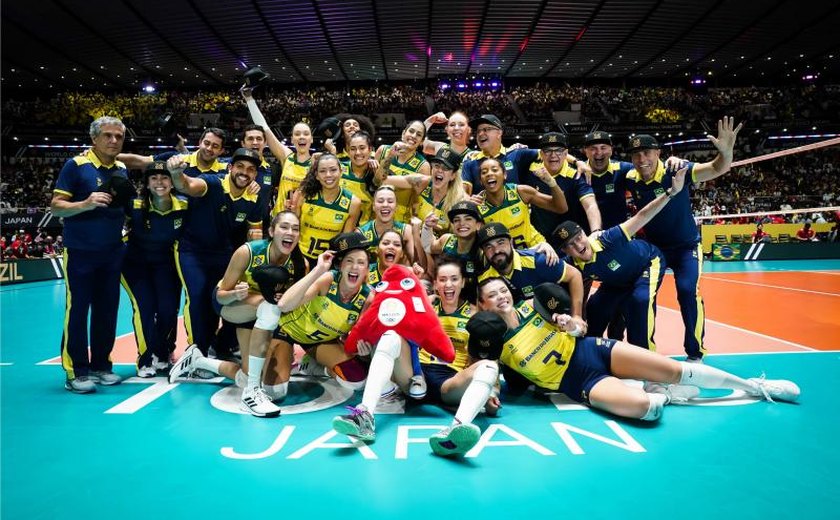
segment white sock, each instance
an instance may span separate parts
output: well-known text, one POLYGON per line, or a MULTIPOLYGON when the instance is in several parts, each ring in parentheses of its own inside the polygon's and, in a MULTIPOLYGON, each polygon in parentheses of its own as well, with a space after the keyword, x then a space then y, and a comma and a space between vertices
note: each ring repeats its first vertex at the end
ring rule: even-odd
POLYGON ((273 401, 277 401, 281 399, 285 398, 288 392, 288 382, 283 383, 272 385, 264 385, 263 387, 266 393, 273 401))
POLYGON ((668 396, 664 394, 660 394, 648 393, 647 395, 649 399, 649 407, 645 415, 640 418, 641 420, 648 421, 656 421, 661 417, 664 406, 667 404, 668 396))
POLYGON ((746 380, 734 375, 716 368, 703 364, 680 362, 682 369, 682 374, 680 380, 680 384, 687 385, 691 385, 703 388, 728 389, 735 389, 753 392, 755 389, 754 385, 746 380))
POLYGON ((455 415, 452 425, 461 424, 468 424, 472 422, 485 404, 491 393, 494 385, 498 377, 498 365, 494 362, 482 361, 473 374, 472 380, 465 391, 462 397, 455 415))
POLYGON ((220 368, 222 361, 218 359, 210 358, 203 356, 199 356, 194 362, 196 368, 207 370, 215 374, 220 375, 220 368))
POLYGON ((265 357, 258 357, 251 355, 249 355, 248 387, 259 387, 261 382, 261 377, 265 361, 265 357))
POLYGON ((372 414, 382 393, 392 376, 396 360, 399 356, 401 348, 401 337, 394 333, 387 333, 382 336, 377 345, 371 361, 366 382, 363 393, 361 405, 372 414))
POLYGON ((236 386, 240 388, 246 388, 248 380, 248 376, 241 368, 236 372, 234 381, 236 386))

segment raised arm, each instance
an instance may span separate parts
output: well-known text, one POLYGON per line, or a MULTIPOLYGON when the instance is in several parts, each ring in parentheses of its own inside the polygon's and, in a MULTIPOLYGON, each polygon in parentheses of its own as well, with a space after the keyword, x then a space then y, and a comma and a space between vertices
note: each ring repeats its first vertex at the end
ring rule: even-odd
POLYGON ((549 186, 552 195, 542 194, 533 187, 525 185, 519 185, 517 189, 522 200, 527 204, 532 204, 546 210, 558 213, 564 213, 568 211, 568 204, 566 200, 565 195, 553 177, 543 168, 541 168, 533 173, 542 181, 549 186))
POLYGON ((116 160, 123 162, 128 169, 135 169, 140 170, 145 169, 154 163, 154 159, 152 156, 126 153, 121 153, 116 156, 116 160))
POLYGON ((325 294, 333 280, 332 274, 329 272, 331 263, 334 256, 334 252, 328 250, 319 255, 316 266, 305 276, 286 290, 278 303, 279 307, 282 313, 290 312, 298 307, 307 303, 320 294, 325 294))
POLYGON ((709 135, 708 138, 718 150, 719 154, 712 161, 695 165, 693 172, 693 177, 696 182, 702 182, 711 180, 720 176, 729 171, 733 159, 734 151, 734 147, 738 133, 743 127, 742 122, 735 128, 734 121, 734 117, 725 117, 718 121, 718 133, 717 137, 709 135))
POLYGON ((240 91, 245 101, 251 117, 254 123, 262 127, 266 136, 266 143, 272 153, 280 162, 282 166, 285 160, 293 151, 282 143, 276 136, 270 128, 267 121, 264 117, 257 105, 255 100, 252 96, 252 88, 242 87, 240 91))
POLYGON ((176 155, 169 158, 167 162, 167 168, 171 174, 173 185, 177 191, 193 197, 201 197, 207 192, 207 184, 203 179, 199 178, 190 177, 184 174, 184 169, 188 166, 181 155, 176 155))

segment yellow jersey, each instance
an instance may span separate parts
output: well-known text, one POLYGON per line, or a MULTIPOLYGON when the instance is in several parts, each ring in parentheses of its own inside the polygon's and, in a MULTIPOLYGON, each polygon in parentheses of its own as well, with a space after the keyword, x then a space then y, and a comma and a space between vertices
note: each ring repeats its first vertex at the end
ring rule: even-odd
POLYGON ((365 179, 357 177, 351 170, 351 164, 342 162, 341 167, 342 175, 340 183, 342 187, 360 199, 361 203, 360 208, 360 216, 358 222, 360 225, 369 221, 373 218, 373 213, 372 208, 373 200, 372 195, 368 192, 365 179))
MULTIPOLYGON (((391 159, 389 175, 393 175, 404 176, 418 173, 422 165, 427 162, 423 156, 416 152, 404 163, 400 163, 397 156, 391 159)), ((410 223, 411 213, 413 204, 414 194, 413 190, 396 190, 397 207, 394 220, 406 223, 410 223)), ((383 158, 391 147, 391 145, 386 145, 383 152, 383 158)))
POLYGON ((486 201, 478 205, 479 211, 486 223, 499 222, 505 225, 508 229, 512 238, 514 249, 527 249, 545 241, 544 237, 531 225, 529 207, 519 196, 516 184, 506 183, 504 189, 504 197, 500 205, 495 206, 486 201))
POLYGON ((299 247, 304 256, 313 259, 328 249, 330 240, 343 231, 345 223, 350 216, 349 212, 353 194, 341 187, 339 195, 333 202, 326 202, 320 192, 311 198, 304 199, 300 212, 301 229, 299 247))
POLYGON ((427 216, 432 213, 436 214, 439 220, 435 230, 438 236, 448 231, 450 227, 447 215, 443 208, 444 200, 435 205, 432 190, 431 182, 421 193, 419 197, 416 214, 423 222, 427 216))
POLYGON ((517 327, 506 331, 500 361, 540 387, 551 390, 558 390, 575 348, 576 339, 543 318, 528 303, 524 302, 515 309, 521 321, 517 327))
POLYGON ((272 217, 285 209, 285 201, 291 200, 293 192, 298 189, 301 183, 306 175, 311 164, 311 158, 302 162, 298 162, 296 151, 289 154, 284 162, 281 174, 277 198, 271 213, 272 217))
POLYGON ((467 349, 469 334, 466 329, 466 325, 473 312, 470 302, 464 302, 456 311, 451 314, 446 313, 438 300, 433 306, 436 311, 444 331, 451 341, 455 350, 455 360, 451 363, 447 363, 438 359, 422 349, 418 351, 420 363, 429 364, 436 364, 448 366, 457 372, 463 370, 467 366, 469 355, 467 349))
POLYGON ((279 323, 281 332, 303 345, 308 345, 333 341, 347 333, 358 320, 370 291, 369 287, 363 284, 359 292, 347 302, 342 302, 339 291, 340 271, 332 270, 333 280, 326 295, 317 296, 307 303, 281 316, 279 323))

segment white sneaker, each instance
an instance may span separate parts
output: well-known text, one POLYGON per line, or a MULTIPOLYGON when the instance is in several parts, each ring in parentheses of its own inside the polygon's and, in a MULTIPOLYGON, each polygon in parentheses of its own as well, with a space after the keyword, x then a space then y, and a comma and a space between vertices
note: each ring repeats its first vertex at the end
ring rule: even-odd
POLYGON ((152 366, 142 366, 137 368, 137 376, 141 378, 151 378, 157 376, 157 370, 152 366))
POLYGON ((197 345, 194 344, 189 346, 181 357, 171 368, 168 376, 168 380, 170 384, 175 382, 177 379, 191 376, 196 369, 195 365, 195 361, 203 356, 203 355, 197 345))
POLYGON ((302 356, 299 362, 293 365, 291 371, 291 375, 307 376, 323 378, 329 376, 325 367, 317 362, 315 358, 307 353, 302 356))
POLYGON ((240 407, 243 410, 248 412, 257 417, 276 417, 280 415, 281 409, 275 405, 273 403, 262 387, 250 387, 243 390, 240 407))
POLYGON ((416 400, 421 400, 426 396, 427 392, 427 386, 425 378, 423 375, 416 375, 410 378, 409 389, 409 396, 416 400))
POLYGON ((748 381, 756 385, 756 389, 753 395, 762 397, 768 401, 772 402, 775 400, 793 402, 797 401, 800 394, 800 390, 798 386, 791 381, 785 380, 773 380, 765 379, 763 374, 761 378, 751 378, 748 381))
POLYGON ((151 365, 156 371, 167 372, 170 370, 171 366, 169 360, 160 360, 157 356, 153 354, 152 357, 152 363, 151 365))

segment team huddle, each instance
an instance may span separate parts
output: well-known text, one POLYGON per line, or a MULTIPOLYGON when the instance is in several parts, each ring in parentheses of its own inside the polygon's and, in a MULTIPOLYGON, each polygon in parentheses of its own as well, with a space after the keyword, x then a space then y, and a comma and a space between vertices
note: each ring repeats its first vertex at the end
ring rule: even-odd
POLYGON ((277 417, 292 375, 335 378, 342 386, 362 391, 361 403, 333 421, 334 430, 369 442, 374 440, 376 402, 395 394, 456 409, 451 425, 428 440, 439 455, 463 455, 478 442, 481 432, 473 422, 478 413, 498 413, 503 379, 506 392, 522 392, 533 386, 627 418, 658 420, 665 405, 687 401, 703 388, 733 388, 761 398, 795 401, 800 390, 792 381, 741 378, 703 364, 704 306, 698 289, 703 257, 689 199, 692 185, 727 173, 740 125, 725 117, 711 139, 719 154, 707 164, 660 157, 660 144, 650 135, 631 135, 628 144, 629 163, 613 159, 612 135, 598 130, 584 136, 584 158, 570 156, 567 134, 552 132, 540 136, 538 149, 502 146, 503 124, 491 113, 472 119, 460 112, 408 123, 397 142, 374 148, 374 127, 365 116, 344 114, 329 119, 315 132, 328 136, 323 152, 313 153, 313 130, 304 122, 294 126, 289 147, 271 131, 248 88, 242 91, 254 124, 246 127, 231 158, 221 159, 227 138, 223 129, 206 128, 194 153, 172 152, 151 157, 122 153, 125 128, 118 118, 103 117, 91 124, 92 149, 68 161, 59 174, 52 203, 53 214, 64 218, 67 305, 61 351, 67 389, 78 394, 121 382, 111 368, 120 282, 131 300, 138 351, 137 375, 145 378, 168 372, 170 382, 224 375, 242 388, 241 407, 257 417, 277 417), (667 267, 673 271, 684 326, 685 362, 655 354, 656 297, 667 267), (190 346, 177 361, 173 357, 181 291, 185 292, 184 321, 190 346), (372 319, 401 321, 404 313, 412 326, 366 335, 372 319), (426 139, 433 124, 446 124, 447 143, 426 139), (139 195, 127 178, 128 168, 145 172, 139 195), (280 165, 279 182, 264 155, 266 147, 280 165), (645 380, 644 388, 627 386, 620 379, 645 380), (628 214, 627 193, 638 211, 628 214), (295 363, 295 345, 306 353, 295 363))

